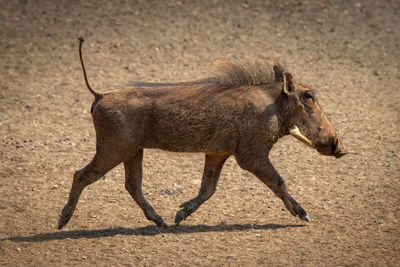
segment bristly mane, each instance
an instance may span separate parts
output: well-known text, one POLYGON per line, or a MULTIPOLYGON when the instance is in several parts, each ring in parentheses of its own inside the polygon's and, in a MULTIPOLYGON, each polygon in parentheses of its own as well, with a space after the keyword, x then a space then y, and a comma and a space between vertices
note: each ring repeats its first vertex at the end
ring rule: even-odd
POLYGON ((215 77, 218 83, 228 84, 235 87, 244 86, 260 85, 270 83, 275 81, 273 73, 270 66, 259 62, 239 62, 217 61, 216 64, 217 72, 215 77))
POLYGON ((250 61, 242 62, 216 61, 215 66, 216 70, 215 74, 210 77, 192 81, 181 82, 163 83, 142 82, 138 81, 130 84, 134 86, 145 87, 163 87, 184 86, 199 85, 214 84, 227 85, 231 87, 250 86, 255 86, 270 83, 275 81, 271 66, 256 61, 248 62, 250 61))

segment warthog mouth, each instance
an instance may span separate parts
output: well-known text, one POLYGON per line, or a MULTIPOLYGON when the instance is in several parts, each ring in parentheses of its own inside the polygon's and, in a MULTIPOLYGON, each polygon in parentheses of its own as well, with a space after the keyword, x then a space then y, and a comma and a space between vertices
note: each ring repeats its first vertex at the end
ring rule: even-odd
POLYGON ((347 154, 352 153, 348 151, 347 152, 343 145, 340 138, 338 133, 336 133, 334 139, 334 145, 332 151, 333 155, 337 158, 339 158, 347 154))
POLYGON ((299 128, 295 125, 293 127, 289 128, 289 133, 297 139, 309 146, 316 149, 322 154, 330 156, 331 155, 336 156, 334 157, 339 158, 349 153, 356 154, 355 152, 351 152, 347 151, 346 150, 341 142, 340 138, 338 133, 336 133, 333 140, 333 144, 334 144, 331 149, 327 150, 326 148, 319 148, 314 145, 307 137, 302 134, 299 128))
POLYGON ((296 125, 295 125, 291 128, 289 128, 289 133, 297 139, 306 144, 309 146, 314 148, 314 145, 312 143, 308 138, 304 136, 296 125))

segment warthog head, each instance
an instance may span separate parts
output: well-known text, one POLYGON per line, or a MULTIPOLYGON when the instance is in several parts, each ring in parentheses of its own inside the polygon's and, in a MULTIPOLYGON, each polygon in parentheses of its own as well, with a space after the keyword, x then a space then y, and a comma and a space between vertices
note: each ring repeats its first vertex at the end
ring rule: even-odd
POLYGON ((284 110, 287 132, 306 144, 314 148, 320 153, 324 155, 333 156, 337 158, 341 157, 348 153, 344 147, 340 137, 335 128, 328 119, 318 103, 314 91, 295 81, 292 75, 275 59, 274 64, 275 81, 283 83, 282 95, 281 99, 284 110))

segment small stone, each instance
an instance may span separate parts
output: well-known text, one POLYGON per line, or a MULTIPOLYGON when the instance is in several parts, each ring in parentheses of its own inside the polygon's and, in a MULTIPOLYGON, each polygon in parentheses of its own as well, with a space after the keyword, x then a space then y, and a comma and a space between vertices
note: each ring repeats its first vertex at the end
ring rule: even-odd
POLYGON ((234 258, 235 256, 235 254, 233 253, 229 253, 228 256, 230 258, 234 258))
POLYGON ((15 250, 19 252, 21 252, 21 249, 18 247, 16 247, 15 250))

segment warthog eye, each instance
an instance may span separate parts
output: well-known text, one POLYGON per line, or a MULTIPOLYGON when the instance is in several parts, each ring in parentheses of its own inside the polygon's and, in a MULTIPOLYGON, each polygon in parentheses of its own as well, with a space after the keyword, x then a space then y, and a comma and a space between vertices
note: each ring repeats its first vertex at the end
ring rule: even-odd
POLYGON ((308 99, 313 99, 313 95, 311 91, 305 91, 304 93, 304 97, 308 99))

